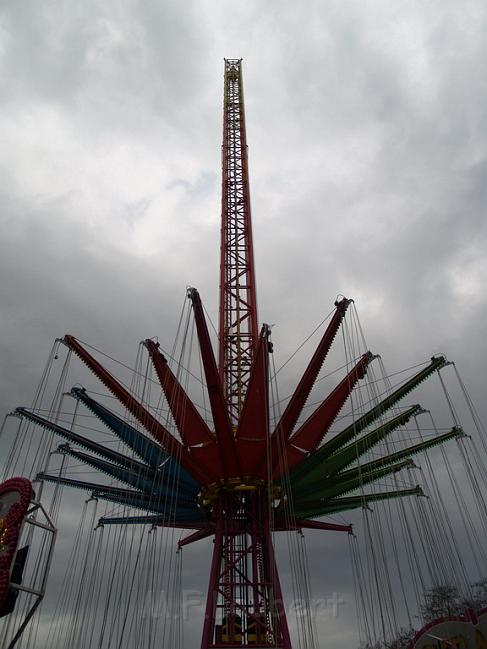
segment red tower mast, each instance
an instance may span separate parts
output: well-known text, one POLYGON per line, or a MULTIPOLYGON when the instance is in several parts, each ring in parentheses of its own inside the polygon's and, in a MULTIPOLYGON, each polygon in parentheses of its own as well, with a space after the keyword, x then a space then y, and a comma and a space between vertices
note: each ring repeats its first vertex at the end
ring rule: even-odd
POLYGON ((258 337, 257 310, 252 233, 247 150, 243 89, 241 70, 241 59, 225 59, 222 161, 221 263, 220 270, 219 372, 229 410, 232 425, 236 425, 241 411, 250 375, 250 370, 258 337))
POLYGON ((279 478, 289 465, 299 463, 306 453, 319 443, 315 429, 322 431, 328 420, 332 421, 356 382, 364 373, 368 358, 363 358, 325 405, 309 425, 299 430, 301 450, 289 444, 295 439, 291 434, 348 305, 348 299, 337 303, 337 310, 297 390, 276 430, 271 433, 269 418, 269 355, 272 350, 269 327, 264 324, 258 333, 246 140, 241 59, 225 59, 221 252, 219 368, 214 358, 200 297, 195 289, 189 289, 212 410, 216 447, 201 437, 201 445, 192 447, 191 456, 198 454, 212 459, 214 470, 210 470, 199 497, 201 505, 211 514, 212 530, 203 529, 180 542, 180 547, 214 532, 214 543, 201 649, 234 647, 260 649, 292 649, 272 538, 274 531, 293 530, 304 527, 350 531, 348 526, 296 519, 283 505, 278 512, 276 503, 287 502, 279 478))
MULTIPOLYGON (((219 375, 237 452, 252 428, 251 434, 266 443, 269 436, 268 403, 254 404, 253 393, 266 392, 268 377, 268 328, 264 325, 260 337, 258 332, 247 149, 241 59, 225 59, 222 164, 221 258, 220 267, 219 375), (264 412, 263 418, 256 415, 264 412)), ((215 538, 201 649, 234 646, 291 648, 289 635, 273 548, 270 523, 271 517, 269 484, 262 480, 250 481, 245 461, 225 484, 215 485, 213 509, 216 521, 215 538)), ((198 297, 192 304, 197 307, 198 297)))

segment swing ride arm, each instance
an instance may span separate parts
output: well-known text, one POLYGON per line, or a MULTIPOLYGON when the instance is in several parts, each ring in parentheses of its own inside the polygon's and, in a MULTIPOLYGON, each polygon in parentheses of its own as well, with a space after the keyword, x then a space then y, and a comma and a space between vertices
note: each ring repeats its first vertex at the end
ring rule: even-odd
POLYGON ((77 387, 73 387, 69 394, 82 403, 110 430, 141 459, 150 466, 157 467, 163 462, 167 465, 173 466, 178 475, 186 481, 192 481, 196 484, 199 484, 181 466, 162 449, 161 445, 149 438, 129 424, 123 419, 88 395, 87 391, 83 388, 77 387))
MULTIPOLYGON (((121 466, 129 469, 136 468, 143 470, 147 469, 146 465, 133 459, 106 446, 95 442, 87 438, 46 419, 30 411, 23 407, 19 407, 14 411, 23 418, 48 430, 65 439, 121 466)), ((161 461, 168 456, 164 452, 161 461)))
POLYGON ((80 343, 73 335, 66 335, 62 340, 69 348, 77 354, 80 358, 99 379, 104 384, 155 439, 159 441, 168 454, 175 458, 197 479, 204 485, 213 478, 204 471, 193 461, 188 452, 178 440, 117 381, 80 343))
POLYGON ((196 327, 208 392, 217 442, 220 453, 220 461, 224 478, 236 477, 241 475, 235 441, 230 421, 218 370, 213 351, 201 300, 198 291, 191 287, 188 291, 188 296, 192 304, 196 327))
MULTIPOLYGON (((324 472, 321 479, 303 481, 298 484, 292 484, 293 500, 296 510, 296 515, 303 515, 303 507, 307 508, 313 500, 316 508, 312 511, 318 511, 318 501, 322 502, 326 507, 320 511, 328 512, 328 507, 335 507, 337 502, 342 501, 346 504, 346 499, 336 497, 345 493, 362 487, 392 473, 396 473, 404 468, 413 468, 414 464, 410 456, 423 452, 433 447, 453 439, 457 439, 465 436, 464 432, 459 428, 455 426, 448 432, 365 464, 357 468, 335 474, 336 486, 333 485, 333 476, 324 472)), ((368 499, 370 494, 364 494, 360 497, 368 499)))
POLYGON ((277 479, 284 473, 303 462, 308 455, 314 452, 350 395, 359 379, 364 377, 368 366, 375 357, 367 351, 347 375, 287 442, 286 449, 287 460, 284 464, 278 455, 273 457, 274 463, 273 477, 277 479))
POLYGON ((352 478, 343 481, 340 476, 334 479, 329 479, 325 478, 319 483, 317 483, 315 489, 311 492, 306 488, 299 488, 293 491, 293 501, 295 509, 299 510, 303 503, 320 501, 324 503, 332 501, 335 498, 363 487, 379 479, 396 473, 405 468, 410 468, 414 466, 413 460, 407 458, 394 464, 376 469, 366 474, 362 473, 352 478))
POLYGON ((159 344, 150 339, 146 339, 144 343, 157 375, 162 389, 166 397, 168 405, 185 447, 202 444, 215 444, 215 437, 169 367, 166 358, 159 352, 159 344))
MULTIPOLYGON (((375 357, 369 351, 360 358, 355 366, 306 421, 295 434, 290 437, 289 444, 305 452, 306 454, 311 453, 316 449, 353 390, 357 382, 364 377, 368 366, 375 357)), ((293 468, 291 463, 288 468, 293 468)))
POLYGON ((430 364, 407 381, 365 414, 339 434, 320 448, 318 453, 329 454, 341 448, 349 441, 358 435, 364 428, 382 415, 433 373, 446 365, 448 361, 442 356, 432 358, 430 364))
POLYGON ((293 476, 295 480, 310 472, 333 454, 342 448, 361 433, 368 426, 383 415, 399 401, 433 373, 445 366, 448 362, 443 355, 432 358, 428 366, 419 371, 366 413, 360 417, 330 440, 326 442, 294 469, 293 476))
POLYGON ((367 473, 386 466, 398 461, 404 458, 412 456, 446 442, 452 439, 459 439, 466 436, 461 428, 455 426, 448 432, 414 445, 362 465, 356 468, 341 472, 340 475, 343 479, 350 479, 361 473, 367 473))
POLYGON ((343 525, 335 523, 332 523, 307 519, 300 519, 293 522, 286 522, 280 519, 275 521, 273 529, 275 531, 299 531, 302 529, 312 529, 324 531, 331 531, 346 532, 351 534, 353 530, 352 525, 343 525))
POLYGON ((357 496, 338 498, 327 504, 317 502, 299 511, 299 515, 303 517, 327 516, 352 510, 358 508, 367 508, 370 503, 379 501, 397 499, 405 497, 418 496, 424 496, 423 491, 419 485, 411 488, 392 491, 379 492, 357 496))
POLYGON ((104 500, 135 508, 162 514, 175 524, 181 518, 183 522, 188 522, 187 517, 196 522, 205 522, 205 518, 198 509, 193 499, 176 497, 171 489, 161 490, 156 494, 127 489, 52 475, 42 472, 36 475, 36 480, 41 480, 90 492, 93 498, 104 500))
POLYGON ((280 435, 283 441, 289 439, 316 380, 347 310, 351 300, 344 298, 340 301, 335 303, 335 312, 322 337, 306 369, 284 411, 284 412, 277 425, 273 436, 280 435))
MULTIPOLYGON (((345 298, 335 303, 335 312, 322 337, 305 371, 287 405, 284 412, 270 437, 270 458, 278 458, 279 454, 285 447, 312 389, 321 368, 330 349, 339 327, 352 300, 345 298)), ((264 476, 263 471, 267 472, 267 463, 269 459, 264 451, 258 454, 259 459, 253 471, 254 476, 264 476)), ((292 454, 295 449, 288 448, 287 454, 292 454)), ((303 456, 294 452, 297 456, 297 463, 303 456)))
POLYGON ((355 442, 351 443, 327 458, 323 458, 322 462, 318 465, 309 470, 306 474, 299 479, 294 481, 291 475, 291 480, 293 484, 301 484, 308 488, 314 482, 324 476, 333 476, 339 473, 347 466, 359 458, 377 444, 393 432, 399 427, 405 424, 414 416, 423 410, 419 405, 415 405, 406 411, 377 428, 355 442))
POLYGON ((159 352, 158 344, 148 338, 144 343, 148 351, 175 423, 177 427, 184 445, 190 453, 193 460, 197 462, 205 472, 214 477, 216 472, 219 476, 222 472, 221 457, 214 433, 212 433, 195 406, 170 369, 164 356, 159 352))
POLYGON ((267 453, 267 441, 269 437, 269 405, 268 401, 269 359, 269 340, 270 330, 267 325, 263 325, 260 335, 256 353, 254 359, 239 423, 236 433, 236 443, 242 470, 244 476, 250 476, 255 469, 256 461, 267 453))

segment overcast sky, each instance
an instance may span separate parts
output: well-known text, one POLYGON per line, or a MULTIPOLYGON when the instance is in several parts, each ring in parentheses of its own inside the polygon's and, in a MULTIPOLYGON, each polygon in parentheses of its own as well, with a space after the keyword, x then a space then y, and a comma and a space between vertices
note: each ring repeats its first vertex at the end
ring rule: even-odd
POLYGON ((486 234, 487 164, 487 7, 482 0, 387 0, 280 2, 130 0, 98 2, 3 0, 0 9, 0 402, 3 412, 30 402, 54 338, 70 332, 117 357, 132 363, 140 340, 157 334, 167 348, 174 337, 186 286, 197 286, 213 319, 217 319, 220 167, 223 58, 244 58, 243 63, 260 320, 274 324, 274 344, 284 359, 331 308, 338 293, 354 297, 371 350, 382 354, 390 370, 423 361, 439 350, 457 362, 477 401, 485 407, 487 284, 486 234))

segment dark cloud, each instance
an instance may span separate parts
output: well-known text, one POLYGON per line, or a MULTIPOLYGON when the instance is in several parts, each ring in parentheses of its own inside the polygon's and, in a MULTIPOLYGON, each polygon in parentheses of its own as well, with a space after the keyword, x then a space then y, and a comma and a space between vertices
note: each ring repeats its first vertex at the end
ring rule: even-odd
MULTIPOLYGON (((481 2, 388 3, 378 0, 356 3, 310 1, 305 8, 274 2, 223 3, 147 2, 100 3, 6 2, 0 11, 1 88, 0 237, 0 403, 2 411, 30 402, 54 338, 70 331, 123 361, 133 362, 139 339, 155 335, 170 349, 187 286, 196 284, 216 322, 218 269, 220 133, 223 57, 243 57, 252 187, 260 320, 273 324, 277 366, 285 360, 331 308, 338 292, 355 298, 370 348, 382 354, 391 371, 420 362, 439 350, 456 360, 483 409, 487 352, 484 329, 487 312, 485 244, 487 84, 483 68, 487 53, 487 11, 481 2)), ((319 597, 342 591, 346 601, 342 615, 323 618, 330 646, 354 646, 353 599, 347 554, 339 541, 310 533, 309 547, 314 589, 319 597)), ((209 549, 188 548, 184 578, 204 591, 209 549)), ((304 356, 283 377, 282 393, 288 394, 304 356)), ((201 615, 189 623, 186 641, 198 638, 201 615)), ((284 567, 287 554, 279 548, 284 567)))

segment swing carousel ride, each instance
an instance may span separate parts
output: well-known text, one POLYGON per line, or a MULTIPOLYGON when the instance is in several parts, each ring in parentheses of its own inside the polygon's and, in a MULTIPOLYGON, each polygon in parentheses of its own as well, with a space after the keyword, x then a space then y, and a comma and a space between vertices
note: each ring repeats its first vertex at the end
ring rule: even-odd
POLYGON ((236 647, 289 649, 318 647, 316 620, 312 608, 308 554, 302 530, 340 535, 349 542, 360 641, 371 644, 393 636, 403 626, 411 626, 425 587, 454 582, 467 593, 475 578, 486 574, 487 559, 481 541, 486 531, 485 472, 479 449, 487 450, 485 435, 455 366, 440 354, 408 370, 387 375, 381 359, 367 350, 353 300, 340 296, 329 315, 306 342, 315 348, 289 398, 279 398, 270 325, 258 325, 241 60, 225 60, 224 86, 219 330, 215 357, 210 322, 197 289, 188 288, 174 347, 168 353, 155 338, 143 340, 133 369, 68 334, 56 341, 32 407, 18 407, 6 420, 1 438, 4 476, 0 558, 0 636, 3 647, 138 648, 183 647, 189 622, 182 605, 182 549, 198 541, 208 556, 209 583, 202 618, 201 649, 236 647), (433 378, 445 400, 448 423, 438 421, 418 404, 404 402, 433 378), (287 589, 301 603, 290 624, 275 549, 285 537, 288 553, 287 589), (457 380, 477 437, 466 435, 460 425, 447 371, 457 380), (54 529, 58 528, 67 565, 51 564, 54 529), (40 606, 49 574, 54 590, 49 606, 40 606), (163 593, 165 611, 155 610, 163 593), (64 529, 73 531, 71 550, 64 529), (21 521, 37 524, 36 534, 21 521), (414 462, 416 456, 423 459, 421 472, 414 462), (354 529, 344 515, 355 516, 354 529), (73 489, 84 496, 80 503, 73 489))

